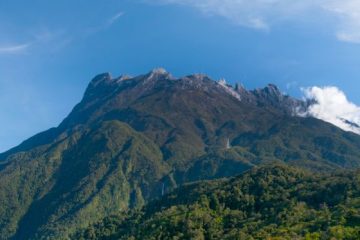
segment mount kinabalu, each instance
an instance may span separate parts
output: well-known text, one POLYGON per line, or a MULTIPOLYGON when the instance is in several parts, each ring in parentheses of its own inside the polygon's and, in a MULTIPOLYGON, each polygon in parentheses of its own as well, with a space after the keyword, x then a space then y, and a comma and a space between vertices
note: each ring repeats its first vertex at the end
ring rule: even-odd
POLYGON ((193 75, 177 79, 162 69, 157 69, 147 74, 135 77, 124 76, 114 79, 108 74, 101 74, 91 81, 82 100, 59 126, 34 136, 16 147, 0 155, 0 239, 64 238, 78 229, 96 221, 113 212, 120 212, 141 206, 149 200, 160 196, 163 191, 167 192, 186 182, 237 175, 254 166, 273 161, 282 161, 289 164, 322 171, 360 166, 360 136, 342 130, 328 123, 312 118, 297 117, 295 113, 305 111, 308 103, 283 95, 275 85, 269 85, 263 89, 248 91, 239 86, 231 87, 223 81, 217 82, 204 75, 193 75))

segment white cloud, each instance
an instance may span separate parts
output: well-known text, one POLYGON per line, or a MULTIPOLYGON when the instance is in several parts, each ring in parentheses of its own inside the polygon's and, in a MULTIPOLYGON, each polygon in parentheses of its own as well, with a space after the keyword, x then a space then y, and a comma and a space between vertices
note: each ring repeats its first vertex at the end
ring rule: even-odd
POLYGON ((342 41, 360 43, 360 0, 303 0, 299 1, 283 0, 147 0, 147 2, 169 4, 178 4, 193 7, 208 15, 216 15, 226 18, 239 25, 256 29, 269 31, 273 25, 279 22, 290 21, 311 21, 315 24, 321 24, 321 18, 328 18, 332 20, 330 25, 328 20, 322 24, 328 23, 328 27, 334 30, 337 38, 342 41))
POLYGON ((46 51, 50 51, 58 49, 66 44, 68 39, 66 36, 66 32, 62 30, 63 31, 50 31, 46 29, 39 32, 32 32, 27 42, 28 43, 18 44, 0 44, 0 55, 5 55, 18 54, 28 52, 32 49, 36 48, 41 49, 46 49, 46 51))
MULTIPOLYGON (((236 24, 247 27, 268 31, 272 22, 278 20, 276 19, 288 15, 286 10, 291 11, 300 7, 302 8, 306 5, 283 0, 159 0, 156 2, 171 4, 177 4, 194 7, 207 15, 215 15, 223 17, 230 20, 236 24)), ((305 0, 306 3, 309 0, 305 0)))
POLYGON ((12 54, 24 52, 26 50, 31 46, 31 43, 28 43, 24 44, 12 45, 4 46, 0 46, 0 54, 12 54))
POLYGON ((349 101, 346 96, 345 93, 336 87, 331 86, 325 87, 314 87, 303 89, 304 94, 306 99, 315 101, 308 109, 307 114, 314 117, 325 121, 333 124, 341 128, 346 131, 351 131, 360 134, 360 128, 355 125, 360 125, 360 107, 349 101))
POLYGON ((360 0, 332 0, 323 7, 337 17, 338 23, 338 28, 336 34, 339 40, 356 43, 360 43, 360 0))
POLYGON ((108 29, 114 24, 123 16, 126 14, 123 12, 118 12, 112 16, 104 21, 100 25, 94 26, 89 27, 82 30, 82 33, 83 37, 87 37, 94 34, 104 31, 108 29))
POLYGON ((69 32, 69 30, 61 29, 57 30, 45 28, 30 31, 30 36, 27 43, 19 44, 10 43, 10 44, 0 44, 0 55, 7 55, 23 53, 30 50, 35 48, 40 49, 46 49, 46 51, 55 51, 61 49, 69 44, 74 41, 75 38, 83 37, 87 37, 89 36, 105 30, 109 28, 119 20, 125 13, 123 12, 118 12, 108 18, 104 18, 101 23, 101 25, 96 26, 78 30, 74 30, 69 32))
POLYGON ((118 22, 118 19, 124 15, 124 12, 119 12, 115 14, 115 15, 108 19, 107 24, 109 26, 110 26, 116 22, 117 20, 118 22))

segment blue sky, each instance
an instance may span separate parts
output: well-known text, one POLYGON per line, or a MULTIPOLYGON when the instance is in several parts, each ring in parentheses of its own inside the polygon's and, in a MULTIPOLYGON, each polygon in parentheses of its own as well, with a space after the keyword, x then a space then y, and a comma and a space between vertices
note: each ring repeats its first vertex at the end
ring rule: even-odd
MULTIPOLYGON (((19 0, 0 0, 0 151, 4 151, 38 132, 58 125, 80 99, 89 81, 98 73, 110 72, 115 76, 125 73, 133 75, 144 73, 156 67, 162 66, 177 76, 193 73, 205 73, 216 79, 224 77, 231 83, 240 82, 250 89, 263 86, 268 83, 275 83, 285 92, 301 98, 300 87, 325 86, 336 86, 346 93, 348 100, 360 105, 359 88, 360 84, 360 3, 356 0, 305 0, 295 4, 287 0, 120 0, 79 0, 75 1, 19 0)), ((357 105, 355 107, 356 117, 359 117, 357 105)))

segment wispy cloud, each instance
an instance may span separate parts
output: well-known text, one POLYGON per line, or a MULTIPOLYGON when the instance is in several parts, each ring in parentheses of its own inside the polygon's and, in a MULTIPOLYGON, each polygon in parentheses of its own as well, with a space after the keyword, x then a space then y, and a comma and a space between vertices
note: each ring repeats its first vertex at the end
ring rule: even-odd
POLYGON ((0 44, 0 55, 6 55, 26 53, 34 48, 42 48, 49 47, 52 49, 58 49, 59 47, 64 45, 63 42, 68 39, 67 35, 65 31, 55 31, 44 30, 38 31, 33 33, 29 35, 29 39, 26 43, 18 44, 13 43, 5 44, 0 44))
POLYGON ((304 21, 304 19, 313 19, 315 24, 322 24, 319 18, 332 18, 335 24, 327 27, 334 28, 336 37, 342 41, 360 43, 360 0, 303 0, 299 1, 279 0, 154 0, 147 2, 166 4, 176 4, 194 7, 203 13, 211 16, 221 16, 239 25, 260 30, 264 30, 269 31, 272 26, 280 22, 291 21, 304 21))
POLYGON ((84 38, 84 36, 86 37, 108 29, 118 21, 125 13, 121 11, 115 14, 98 25, 89 27, 81 31, 83 35, 84 38))
POLYGON ((97 33, 105 30, 109 28, 117 22, 125 13, 120 10, 113 15, 108 18, 105 18, 96 26, 79 29, 72 29, 70 28, 66 30, 64 29, 55 30, 53 29, 43 28, 39 30, 33 31, 29 31, 28 41, 26 43, 18 44, 13 43, 7 44, 0 44, 0 55, 7 55, 23 53, 31 50, 36 48, 37 50, 46 49, 49 51, 55 51, 66 46, 72 42, 77 38, 83 38, 97 33))
POLYGON ((334 0, 329 2, 323 7, 337 17, 338 23, 336 35, 338 39, 343 41, 355 43, 360 43, 360 0, 334 0))
MULTIPOLYGON (((220 16, 230 20, 236 24, 247 27, 263 30, 270 30, 271 26, 277 22, 298 17, 301 17, 299 15, 310 10, 318 5, 317 3, 322 2, 322 0, 304 0, 300 1, 278 0, 156 0, 155 2, 163 4, 176 4, 194 7, 203 13, 211 16, 220 16)), ((153 0, 148 2, 154 2, 153 0)))
POLYGON ((29 34, 27 43, 18 44, 12 43, 14 44, 0 44, 0 55, 11 55, 24 53, 29 52, 34 49, 40 50, 45 48, 47 51, 51 51, 56 50, 66 45, 70 42, 68 34, 63 30, 57 30, 59 31, 51 30, 43 30, 41 31, 36 31, 29 34))
POLYGON ((122 12, 119 12, 115 14, 115 15, 108 19, 107 24, 107 26, 111 26, 112 25, 120 19, 118 18, 120 18, 126 13, 122 12))
POLYGON ((27 43, 23 44, 17 44, 4 46, 0 46, 0 54, 14 54, 21 53, 27 50, 32 44, 33 43, 27 43))
POLYGON ((63 29, 59 30, 50 30, 46 28, 40 31, 34 32, 32 35, 34 39, 35 42, 39 42, 44 43, 55 41, 61 39, 65 36, 67 35, 67 31, 63 29))

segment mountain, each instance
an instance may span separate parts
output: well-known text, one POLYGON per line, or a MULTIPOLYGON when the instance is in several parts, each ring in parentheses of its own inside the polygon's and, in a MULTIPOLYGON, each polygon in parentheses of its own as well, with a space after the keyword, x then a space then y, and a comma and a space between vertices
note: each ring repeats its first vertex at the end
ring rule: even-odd
POLYGON ((140 211, 134 211, 127 216, 119 215, 110 216, 75 235, 72 239, 102 239, 106 240, 115 239, 215 239, 322 239, 351 239, 355 240, 360 238, 360 189, 359 172, 340 172, 329 174, 316 174, 282 165, 276 164, 253 169, 237 177, 224 180, 216 180, 186 185, 156 201, 152 201, 140 211))
POLYGON ((279 161, 317 171, 328 171, 360 167, 360 136, 340 129, 330 124, 314 118, 297 116, 298 112, 305 111, 308 103, 283 95, 277 87, 271 84, 262 89, 249 91, 240 86, 231 87, 224 81, 215 81, 204 75, 196 74, 176 79, 163 69, 155 69, 149 73, 135 77, 123 76, 114 79, 107 73, 96 76, 89 84, 81 101, 58 127, 50 129, 27 140, 18 146, 0 155, 0 239, 61 239, 113 212, 123 212, 141 207, 147 202, 188 182, 234 176, 258 165, 275 161, 279 161))

